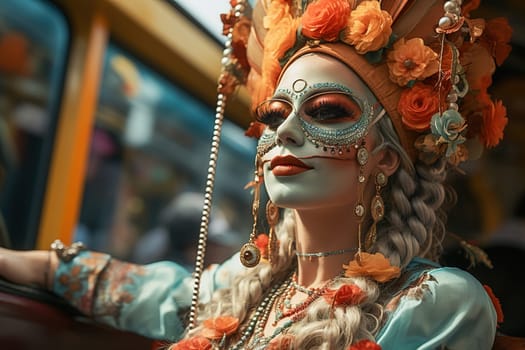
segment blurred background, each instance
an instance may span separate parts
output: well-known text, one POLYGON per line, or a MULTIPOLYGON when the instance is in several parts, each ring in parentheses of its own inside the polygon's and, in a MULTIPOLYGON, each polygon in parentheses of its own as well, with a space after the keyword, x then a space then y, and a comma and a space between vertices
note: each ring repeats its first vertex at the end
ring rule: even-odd
MULTIPOLYGON (((81 239, 92 249, 103 251, 125 260, 143 263, 165 259, 177 260, 191 268, 200 219, 214 116, 217 78, 219 74, 223 39, 219 13, 229 11, 228 0, 195 1, 187 0, 1 0, 0 8, 0 243, 18 249, 47 248, 56 237, 68 242, 81 239)), ((497 268, 476 267, 473 272, 493 286, 497 294, 505 297, 504 307, 510 316, 513 308, 523 310, 524 301, 510 298, 524 288, 523 271, 520 267, 525 252, 525 98, 525 3, 520 0, 484 0, 472 17, 507 17, 514 30, 510 58, 498 69, 490 92, 507 106, 509 120, 502 143, 484 154, 481 160, 463 165, 464 174, 453 174, 449 180, 458 191, 458 204, 449 215, 451 232, 486 249, 497 268)), ((253 177, 254 141, 242 135, 249 122, 247 93, 241 89, 227 108, 215 187, 207 262, 220 261, 235 252, 247 237, 251 227, 250 193, 242 188, 253 177)), ((462 266, 469 265, 456 241, 446 242, 445 262, 462 266)), ((503 329, 518 335, 523 329, 503 329)))

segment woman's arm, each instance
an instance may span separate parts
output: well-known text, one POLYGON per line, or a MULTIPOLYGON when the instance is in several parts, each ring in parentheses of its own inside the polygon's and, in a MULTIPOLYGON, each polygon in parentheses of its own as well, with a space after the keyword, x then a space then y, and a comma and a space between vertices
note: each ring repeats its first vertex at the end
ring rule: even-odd
MULTIPOLYGON (((177 340, 184 330, 182 315, 190 305, 193 286, 193 279, 190 273, 182 267, 172 262, 161 262, 148 265, 136 265, 113 259, 108 255, 84 250, 69 262, 60 261, 54 252, 40 251, 31 251, 23 252, 0 249, 0 275, 16 283, 42 287, 46 286, 55 293, 65 298, 71 304, 84 313, 103 323, 125 330, 134 332, 155 339, 177 340)), ((238 257, 234 256, 221 265, 213 265, 204 272, 202 277, 200 299, 204 302, 210 298, 213 291, 228 285, 233 277, 242 270, 238 257)))

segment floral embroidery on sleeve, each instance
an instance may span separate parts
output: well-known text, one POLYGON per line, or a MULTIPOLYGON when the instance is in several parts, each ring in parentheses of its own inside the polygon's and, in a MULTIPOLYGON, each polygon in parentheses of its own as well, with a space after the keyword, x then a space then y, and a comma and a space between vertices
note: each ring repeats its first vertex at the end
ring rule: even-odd
POLYGON ((124 305, 133 301, 138 286, 135 282, 135 277, 142 276, 146 273, 144 267, 112 259, 106 254, 91 252, 87 251, 80 254, 70 263, 62 263, 56 271, 54 291, 66 299, 79 310, 88 315, 97 317, 110 316, 117 322, 124 305))

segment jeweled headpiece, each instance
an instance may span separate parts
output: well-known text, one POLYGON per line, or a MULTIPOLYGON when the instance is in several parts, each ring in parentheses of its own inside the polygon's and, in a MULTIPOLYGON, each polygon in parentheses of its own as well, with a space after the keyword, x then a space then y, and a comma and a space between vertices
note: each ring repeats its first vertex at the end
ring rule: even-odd
MULTIPOLYGON (((247 81, 254 106, 272 95, 282 72, 286 66, 305 53, 318 52, 337 58, 355 71, 374 93, 392 120, 402 145, 412 160, 419 159, 430 164, 444 155, 453 166, 478 156, 482 148, 497 146, 503 135, 503 130, 507 123, 506 110, 501 101, 493 101, 487 91, 496 66, 501 64, 509 54, 511 30, 505 18, 488 20, 471 18, 471 12, 479 6, 479 0, 464 1, 460 0, 441 1, 437 0, 317 0, 313 1, 261 0, 254 7, 251 31, 247 43, 247 55, 241 54, 242 60, 247 59, 251 68, 247 81)), ((249 135, 258 136, 262 127, 255 122, 248 131, 249 135)))

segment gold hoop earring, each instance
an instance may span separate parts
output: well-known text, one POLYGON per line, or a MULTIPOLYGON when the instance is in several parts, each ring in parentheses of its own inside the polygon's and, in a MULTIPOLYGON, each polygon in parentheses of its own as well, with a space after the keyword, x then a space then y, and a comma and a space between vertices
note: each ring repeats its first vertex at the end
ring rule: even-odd
POLYGON ((261 186, 263 173, 262 168, 262 162, 259 156, 256 154, 255 163, 255 174, 254 181, 250 182, 245 188, 253 187, 253 199, 252 208, 253 224, 248 243, 244 244, 241 248, 240 253, 240 260, 243 265, 250 268, 256 266, 260 262, 261 256, 261 252, 255 243, 257 226, 257 221, 260 199, 260 188, 261 186))
POLYGON ((375 244, 377 237, 377 223, 384 218, 385 211, 385 207, 384 202, 381 196, 381 189, 387 184, 388 178, 384 173, 380 171, 376 175, 375 177, 376 193, 371 202, 370 208, 373 221, 371 226, 367 234, 365 241, 365 249, 368 251, 375 244))

